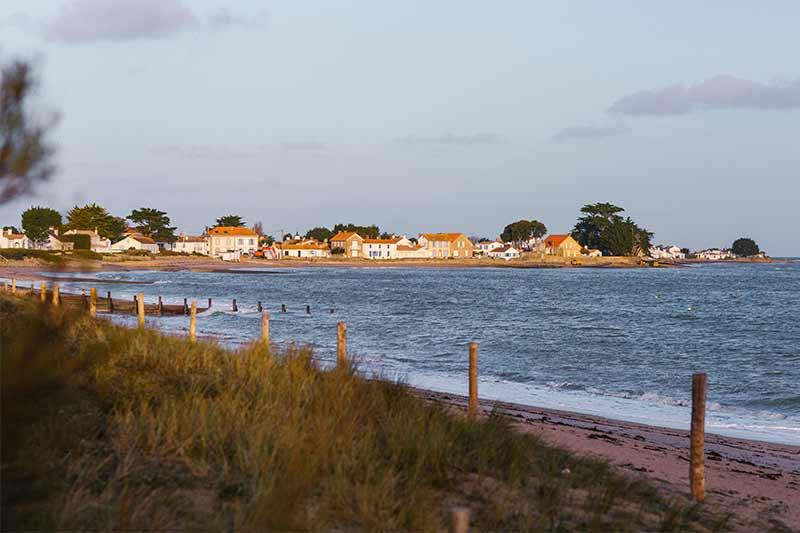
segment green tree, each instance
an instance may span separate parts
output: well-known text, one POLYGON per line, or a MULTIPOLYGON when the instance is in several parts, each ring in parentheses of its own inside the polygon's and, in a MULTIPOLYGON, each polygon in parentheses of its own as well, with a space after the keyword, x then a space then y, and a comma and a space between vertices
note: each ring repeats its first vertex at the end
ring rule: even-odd
POLYGON ((334 226, 332 230, 334 234, 340 232, 357 232, 361 237, 370 238, 378 238, 381 232, 377 225, 364 226, 360 226, 350 223, 346 224, 340 223, 334 226))
POLYGON ((36 206, 28 209, 23 212, 21 218, 22 227, 29 239, 38 242, 42 242, 46 240, 48 236, 49 227, 60 228, 62 224, 62 216, 58 211, 46 207, 36 206))
POLYGON ((618 256, 633 256, 646 255, 651 247, 651 243, 652 233, 648 232, 637 225, 629 218, 623 219, 615 219, 605 228, 602 234, 601 245, 601 249, 611 255, 618 256))
POLYGON ((170 226, 170 219, 165 212, 156 209, 143 207, 141 208, 132 210, 131 214, 126 218, 132 222, 140 233, 146 237, 150 237, 159 242, 173 242, 176 240, 175 233, 176 227, 170 226))
POLYGON ((588 248, 603 249, 603 232, 614 222, 623 219, 619 214, 625 209, 610 203, 597 203, 584 205, 581 209, 582 215, 578 220, 573 230, 572 235, 580 244, 588 248))
POLYGON ((0 67, 0 205, 20 195, 31 193, 35 183, 48 180, 55 170, 51 161, 54 150, 46 141, 47 133, 55 123, 55 118, 45 122, 36 122, 27 108, 26 102, 37 85, 30 65, 22 61, 14 61, 0 67))
POLYGON ((243 220, 239 215, 227 215, 221 217, 216 220, 215 226, 240 227, 246 226, 243 220))
POLYGON ((518 247, 523 243, 528 241, 532 238, 540 238, 547 233, 547 228, 543 223, 537 220, 523 220, 525 219, 506 225, 501 235, 501 239, 506 242, 512 242, 518 247))
POLYGON ((329 229, 325 227, 314 227, 306 232, 305 237, 311 239, 315 239, 320 242, 324 241, 329 238, 333 236, 333 232, 329 229))
POLYGON ((753 239, 743 237, 735 240, 732 246, 732 253, 741 257, 748 257, 758 255, 760 251, 759 247, 753 239))
POLYGON ((76 206, 67 213, 67 220, 66 229, 87 230, 92 230, 96 229, 100 236, 108 239, 115 240, 119 239, 126 228, 126 224, 124 219, 112 216, 106 209, 96 203, 92 203, 82 207, 76 206))

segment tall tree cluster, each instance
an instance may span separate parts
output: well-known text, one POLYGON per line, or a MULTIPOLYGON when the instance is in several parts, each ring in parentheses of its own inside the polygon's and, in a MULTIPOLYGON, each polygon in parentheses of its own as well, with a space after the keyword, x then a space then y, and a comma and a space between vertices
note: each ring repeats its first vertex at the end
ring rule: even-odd
POLYGON ((525 220, 523 219, 506 225, 501 235, 501 239, 505 242, 513 242, 518 248, 524 243, 534 238, 539 239, 547 233, 547 227, 541 222, 537 220, 525 220))
POLYGON ((126 218, 132 222, 136 230, 146 237, 150 237, 159 242, 173 242, 176 240, 175 233, 176 227, 170 226, 170 219, 165 212, 152 208, 143 208, 133 210, 126 218))
POLYGON ((647 254, 651 246, 652 233, 639 226, 629 217, 623 217, 624 208, 608 203, 585 204, 581 209, 582 216, 578 220, 572 232, 572 236, 582 245, 594 249, 599 249, 605 255, 634 256, 647 254))
POLYGON ((36 206, 28 209, 22 213, 21 219, 21 223, 23 230, 29 239, 38 242, 42 242, 48 239, 49 228, 59 229, 62 225, 62 215, 57 211, 47 207, 36 206))
POLYGON ((100 236, 114 241, 119 239, 126 228, 126 224, 124 219, 112 215, 103 207, 95 203, 91 203, 81 207, 77 206, 73 207, 67 214, 67 222, 64 229, 89 230, 96 229, 100 236))

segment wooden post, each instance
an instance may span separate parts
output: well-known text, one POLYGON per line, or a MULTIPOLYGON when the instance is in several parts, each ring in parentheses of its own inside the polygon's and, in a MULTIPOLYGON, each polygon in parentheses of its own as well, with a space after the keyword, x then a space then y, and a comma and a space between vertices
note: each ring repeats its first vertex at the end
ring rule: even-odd
POLYGON ((208 298, 208 309, 210 309, 212 305, 212 298, 208 298))
POLYGON ((183 314, 186 315, 188 314, 188 311, 187 298, 184 298, 183 303, 183 314))
POLYGON ((705 492, 704 465, 704 433, 707 387, 707 373, 695 373, 692 378, 692 407, 690 441, 690 483, 692 496, 695 501, 704 502, 705 492))
POLYGON ((262 338, 262 342, 267 346, 269 346, 270 338, 269 325, 270 327, 269 320, 269 313, 265 311, 262 311, 261 332, 262 338))
POLYGON ((472 419, 477 415, 478 407, 478 386, 477 382, 478 376, 478 343, 472 341, 469 345, 469 415, 472 419))
POLYGON ((238 308, 237 304, 236 299, 233 299, 232 304, 232 308, 233 312, 238 312, 238 308))
POLYGON ((190 317, 189 330, 189 337, 191 342, 196 342, 196 322, 197 306, 194 300, 191 305, 190 317))
POLYGON ((337 341, 337 363, 339 367, 344 367, 346 364, 346 330, 347 330, 345 322, 339 322, 337 332, 338 332, 337 341))
POLYGON ((311 313, 311 307, 312 306, 308 305, 306 307, 306 312, 309 316, 311 313))
POLYGON ((12 294, 16 294, 16 279, 14 278, 12 278, 11 291, 12 294))
POLYGON ((158 315, 161 316, 163 315, 163 301, 161 296, 159 294, 158 299, 158 315))
POLYGON ((109 313, 113 313, 114 309, 113 305, 113 301, 111 291, 107 291, 107 297, 108 303, 107 301, 108 307, 108 311, 109 313))
POLYGON ((40 287, 40 298, 42 302, 46 302, 47 295, 46 282, 41 282, 40 287))
POLYGON ((34 283, 31 283, 30 292, 30 296, 34 296, 35 292, 35 290, 34 283))
POLYGON ((281 304, 281 311, 282 313, 286 313, 286 306, 285 304, 281 304))
POLYGON ((59 287, 58 283, 53 285, 52 294, 52 302, 54 306, 59 306, 60 304, 60 300, 59 287))
POLYGON ((464 507, 455 507, 451 509, 450 518, 450 533, 467 533, 469 529, 470 515, 469 509, 464 507))
POLYGON ((88 299, 86 293, 85 288, 81 289, 81 295, 84 308, 84 309, 88 309, 89 305, 88 299))
POLYGON ((90 288, 89 311, 91 317, 94 318, 96 317, 97 297, 97 292, 95 287, 90 288))
POLYGON ((133 297, 133 305, 132 312, 134 315, 137 314, 138 306, 138 302, 137 297, 135 294, 133 297))
POLYGON ((145 326, 145 309, 143 295, 140 291, 137 296, 137 305, 138 323, 138 327, 142 330, 145 326))
POLYGON ((257 305, 257 309, 259 312, 263 312, 263 308, 262 303, 261 301, 258 301, 257 305))

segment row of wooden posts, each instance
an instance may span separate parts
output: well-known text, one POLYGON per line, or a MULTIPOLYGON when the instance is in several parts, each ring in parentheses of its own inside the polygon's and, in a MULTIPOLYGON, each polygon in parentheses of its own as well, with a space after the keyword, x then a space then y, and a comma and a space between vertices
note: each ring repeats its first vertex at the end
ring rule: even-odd
MULTIPOLYGON (((695 373, 692 379, 692 399, 690 441, 690 485, 692 498, 700 503, 705 500, 704 453, 704 439, 707 386, 707 373, 695 373)), ((478 342, 470 342, 469 350, 468 416, 473 419, 478 415, 478 342)), ((342 367, 346 366, 346 341, 347 327, 345 322, 341 321, 337 325, 337 366, 342 367)), ((192 301, 189 314, 189 338, 191 342, 196 342, 197 302, 192 301)), ((268 345, 270 341, 269 312, 261 310, 261 341, 268 345)), ((135 299, 139 328, 145 328, 144 296, 140 291, 135 299)), ((97 290, 91 287, 88 302, 89 315, 94 318, 97 310, 97 290)), ((469 523, 468 510, 465 518, 463 509, 453 509, 452 525, 469 523)), ((52 303, 57 307, 60 303, 59 284, 54 284, 52 291, 52 303)), ((42 282, 40 289, 40 300, 46 302, 46 283, 42 282)), ((12 278, 11 293, 17 293, 16 280, 12 278)), ((113 310, 113 304, 109 294, 109 306, 113 310)), ((8 290, 7 282, 4 282, 4 291, 8 290)), ((285 305, 281 309, 285 313, 285 305)), ((33 284, 30 292, 33 294, 33 284)))

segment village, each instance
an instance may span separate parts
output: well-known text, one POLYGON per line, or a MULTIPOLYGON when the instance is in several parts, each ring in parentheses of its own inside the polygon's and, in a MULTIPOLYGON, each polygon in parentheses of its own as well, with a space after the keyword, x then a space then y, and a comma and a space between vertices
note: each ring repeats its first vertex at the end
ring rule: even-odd
MULTIPOLYGON (((97 254, 108 255, 133 253, 150 255, 163 254, 176 254, 192 256, 203 256, 230 262, 238 262, 248 257, 273 260, 294 259, 335 259, 389 261, 393 260, 456 259, 485 258, 502 261, 518 260, 524 257, 545 259, 549 256, 571 260, 603 257, 603 251, 582 245, 569 233, 548 235, 510 242, 500 239, 478 239, 459 232, 420 233, 416 237, 400 236, 386 236, 374 237, 353 231, 340 231, 328 239, 319 240, 299 235, 286 235, 282 241, 274 242, 251 228, 240 226, 215 226, 196 236, 180 234, 173 240, 157 240, 134 227, 127 227, 115 242, 100 235, 96 229, 70 229, 63 232, 54 227, 49 228, 46 239, 35 241, 23 233, 7 226, 0 235, 0 249, 23 249, 70 253, 75 250, 88 250, 97 254)), ((649 253, 639 253, 639 257, 654 260, 677 261, 691 259, 714 261, 735 259, 737 255, 729 248, 713 248, 692 252, 674 245, 658 245, 649 247, 649 253)), ((755 257, 767 257, 762 250, 755 257)))

